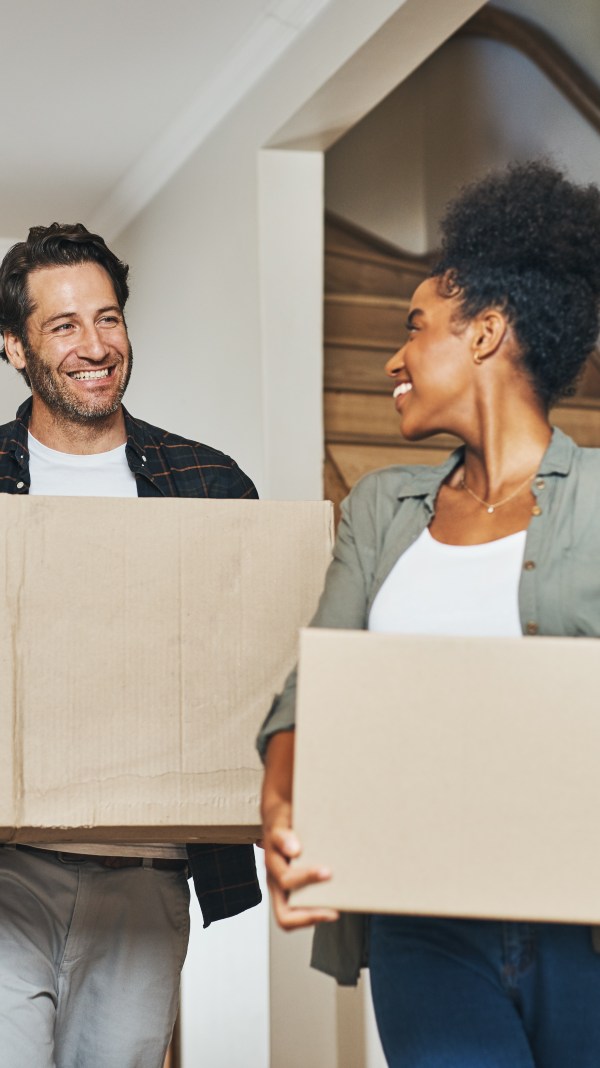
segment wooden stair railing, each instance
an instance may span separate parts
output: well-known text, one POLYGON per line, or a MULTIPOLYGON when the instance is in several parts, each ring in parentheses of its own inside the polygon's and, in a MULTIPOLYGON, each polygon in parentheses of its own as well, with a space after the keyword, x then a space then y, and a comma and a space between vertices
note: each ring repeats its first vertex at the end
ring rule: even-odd
POLYGON ((454 34, 454 38, 467 36, 492 39, 518 50, 533 62, 555 86, 591 124, 600 134, 600 88, 588 74, 542 29, 530 21, 487 3, 454 34))

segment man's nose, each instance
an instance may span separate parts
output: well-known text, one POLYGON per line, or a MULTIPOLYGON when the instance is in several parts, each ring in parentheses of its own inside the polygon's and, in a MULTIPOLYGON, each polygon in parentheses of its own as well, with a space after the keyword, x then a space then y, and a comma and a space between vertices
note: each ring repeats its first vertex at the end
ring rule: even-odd
POLYGON ((403 352, 404 354, 404 346, 403 346, 395 352, 388 360, 385 365, 385 373, 391 377, 395 377, 403 369, 404 365, 403 352))
POLYGON ((98 361, 104 359, 108 352, 105 342, 96 326, 95 325, 86 327, 77 347, 78 355, 82 358, 86 358, 98 361))

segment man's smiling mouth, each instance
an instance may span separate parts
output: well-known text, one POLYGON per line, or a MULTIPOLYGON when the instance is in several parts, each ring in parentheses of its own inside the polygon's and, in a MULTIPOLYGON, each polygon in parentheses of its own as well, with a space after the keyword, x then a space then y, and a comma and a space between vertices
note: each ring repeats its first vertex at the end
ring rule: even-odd
POLYGON ((76 380, 85 380, 100 379, 108 377, 111 372, 112 368, 104 368, 99 370, 91 370, 72 372, 69 373, 69 377, 76 380))
POLYGON ((407 393, 412 389, 412 383, 408 382, 400 382, 395 388, 392 395, 394 399, 407 393))

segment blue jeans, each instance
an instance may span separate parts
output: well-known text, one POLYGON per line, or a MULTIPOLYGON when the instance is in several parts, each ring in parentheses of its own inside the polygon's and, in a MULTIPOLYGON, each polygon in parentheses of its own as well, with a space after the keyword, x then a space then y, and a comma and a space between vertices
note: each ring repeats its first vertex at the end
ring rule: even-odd
POLYGON ((590 927, 575 925, 421 918, 393 916, 373 916, 371 922, 370 968, 373 1003, 384 1051, 390 1068, 600 1068, 600 958, 592 948, 590 927))

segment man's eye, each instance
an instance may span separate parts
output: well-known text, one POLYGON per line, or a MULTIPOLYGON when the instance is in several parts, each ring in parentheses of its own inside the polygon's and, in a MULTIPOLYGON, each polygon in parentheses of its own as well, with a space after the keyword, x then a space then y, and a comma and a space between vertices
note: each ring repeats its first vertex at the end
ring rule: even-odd
POLYGON ((71 323, 62 323, 57 325, 57 326, 53 328, 53 332, 65 332, 71 329, 73 324, 71 323))
POLYGON ((100 322, 110 326, 117 325, 120 321, 117 316, 103 316, 100 322))

